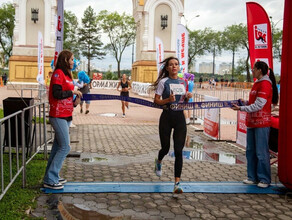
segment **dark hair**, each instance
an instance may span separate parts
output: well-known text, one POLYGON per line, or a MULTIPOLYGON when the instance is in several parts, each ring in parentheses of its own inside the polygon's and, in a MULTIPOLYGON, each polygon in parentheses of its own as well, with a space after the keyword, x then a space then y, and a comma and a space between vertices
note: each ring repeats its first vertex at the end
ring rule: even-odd
POLYGON ((71 72, 70 64, 69 61, 73 54, 71 51, 67 50, 62 50, 64 51, 61 51, 57 59, 56 65, 54 71, 57 69, 61 69, 65 75, 69 76, 71 79, 73 78, 71 72))
POLYGON ((159 75, 156 81, 151 85, 154 89, 154 91, 157 87, 160 80, 164 78, 169 76, 169 73, 166 68, 168 67, 169 63, 170 60, 174 59, 178 61, 179 64, 179 62, 178 58, 172 56, 170 57, 169 57, 165 59, 161 62, 159 63, 164 65, 162 69, 160 70, 159 75))
POLYGON ((278 89, 277 88, 275 76, 273 70, 270 68, 268 66, 265 62, 261 61, 257 61, 254 65, 256 68, 261 70, 263 75, 266 75, 268 72, 269 69, 269 77, 272 83, 273 94, 272 99, 272 104, 277 104, 278 102, 279 97, 278 93, 278 89))

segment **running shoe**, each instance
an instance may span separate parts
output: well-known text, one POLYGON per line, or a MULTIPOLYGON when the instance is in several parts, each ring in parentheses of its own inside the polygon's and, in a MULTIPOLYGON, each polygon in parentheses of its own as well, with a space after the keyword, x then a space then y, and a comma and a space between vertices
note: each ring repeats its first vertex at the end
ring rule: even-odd
POLYGON ((183 191, 180 185, 180 182, 176 182, 178 183, 175 183, 173 193, 175 194, 179 194, 183 193, 183 191))
POLYGON ((122 117, 125 118, 125 114, 123 114, 122 117))
POLYGON ((158 159, 155 159, 155 171, 156 175, 160 177, 162 174, 162 164, 160 163, 158 163, 158 159))

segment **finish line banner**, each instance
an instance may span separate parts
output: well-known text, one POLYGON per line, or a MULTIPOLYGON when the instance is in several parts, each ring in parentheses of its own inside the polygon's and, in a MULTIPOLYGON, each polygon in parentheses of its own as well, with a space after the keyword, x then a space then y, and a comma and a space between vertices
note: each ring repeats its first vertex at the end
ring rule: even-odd
POLYGON ((182 103, 166 105, 159 105, 153 102, 146 100, 138 98, 127 97, 123 96, 116 95, 96 94, 83 94, 83 96, 81 100, 85 101, 88 100, 118 100, 125 101, 145 106, 150 107, 168 110, 169 109, 176 111, 186 110, 199 109, 221 108, 231 108, 233 104, 237 105, 242 106, 242 102, 240 100, 224 101, 212 101, 200 102, 182 103))

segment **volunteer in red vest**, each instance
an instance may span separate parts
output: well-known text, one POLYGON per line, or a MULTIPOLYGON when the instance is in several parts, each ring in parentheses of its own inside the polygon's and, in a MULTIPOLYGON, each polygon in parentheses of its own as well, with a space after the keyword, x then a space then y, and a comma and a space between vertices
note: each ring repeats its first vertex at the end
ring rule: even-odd
POLYGON ((59 54, 55 68, 51 80, 49 92, 49 103, 50 105, 49 120, 55 132, 54 140, 47 166, 44 178, 44 187, 52 189, 62 189, 64 185, 67 181, 59 176, 59 173, 62 167, 62 165, 66 157, 70 150, 70 145, 69 126, 72 120, 73 104, 73 95, 80 97, 82 96, 81 91, 74 91, 73 79, 71 71, 74 63, 73 59, 74 59, 72 52, 65 50, 59 54))
POLYGON ((268 144, 271 122, 271 104, 278 104, 278 90, 277 90, 275 77, 273 72, 264 61, 257 61, 254 65, 252 72, 253 76, 256 80, 251 90, 248 103, 244 106, 233 105, 233 109, 247 112, 246 124, 247 128, 247 144, 246 148, 247 168, 247 179, 242 182, 246 184, 257 184, 258 187, 265 188, 269 186, 271 181, 270 157, 268 144), (269 77, 267 74, 269 69, 269 77))

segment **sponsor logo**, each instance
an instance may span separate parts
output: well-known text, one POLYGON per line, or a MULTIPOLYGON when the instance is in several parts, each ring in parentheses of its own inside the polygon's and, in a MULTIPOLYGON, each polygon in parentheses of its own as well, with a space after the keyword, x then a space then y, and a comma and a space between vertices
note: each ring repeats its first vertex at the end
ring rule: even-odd
POLYGON ((254 25, 254 35, 255 49, 264 49, 268 48, 268 44, 267 31, 267 23, 263 24, 258 24, 254 25))

